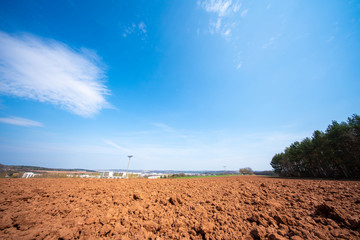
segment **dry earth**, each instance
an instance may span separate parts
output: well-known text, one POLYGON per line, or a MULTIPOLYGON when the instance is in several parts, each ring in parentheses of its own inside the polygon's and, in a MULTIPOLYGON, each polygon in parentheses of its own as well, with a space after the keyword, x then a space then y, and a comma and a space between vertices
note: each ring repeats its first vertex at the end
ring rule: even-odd
POLYGON ((61 179, 0 179, 0 239, 99 239, 103 238, 114 239, 360 239, 360 182, 350 181, 299 180, 256 177, 223 177, 221 178, 149 180, 61 179))

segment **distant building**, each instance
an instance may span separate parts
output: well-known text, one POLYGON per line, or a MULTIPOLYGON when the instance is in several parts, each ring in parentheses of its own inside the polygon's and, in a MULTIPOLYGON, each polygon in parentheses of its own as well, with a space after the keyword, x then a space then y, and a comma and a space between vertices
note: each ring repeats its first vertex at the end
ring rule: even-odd
POLYGON ((112 171, 104 171, 106 172, 101 172, 100 177, 103 178, 113 178, 114 176, 114 172, 112 171))
POLYGON ((39 175, 41 174, 36 174, 32 172, 24 172, 23 176, 21 177, 24 178, 29 178, 34 177, 39 175))
POLYGON ((160 175, 157 175, 153 176, 148 176, 148 179, 159 179, 162 177, 160 175))
POLYGON ((100 176, 96 175, 82 174, 81 175, 77 175, 78 177, 83 178, 100 178, 98 177, 100 176))

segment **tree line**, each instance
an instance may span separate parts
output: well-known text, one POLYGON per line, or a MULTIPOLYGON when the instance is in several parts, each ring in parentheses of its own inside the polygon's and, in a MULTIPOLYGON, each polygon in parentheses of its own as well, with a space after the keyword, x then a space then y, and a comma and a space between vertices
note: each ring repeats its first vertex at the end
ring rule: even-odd
POLYGON ((343 122, 339 123, 334 120, 327 128, 325 132, 315 130, 311 138, 307 137, 300 142, 294 142, 281 153, 276 154, 272 159, 271 164, 275 172, 281 176, 292 177, 336 178, 353 179, 360 179, 360 117, 356 114, 348 118, 347 122, 343 122))

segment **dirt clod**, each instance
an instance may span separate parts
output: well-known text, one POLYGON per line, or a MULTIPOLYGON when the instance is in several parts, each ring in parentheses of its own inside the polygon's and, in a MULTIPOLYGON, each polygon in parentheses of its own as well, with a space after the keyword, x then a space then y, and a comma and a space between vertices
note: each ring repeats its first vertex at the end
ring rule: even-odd
POLYGON ((287 238, 282 237, 282 236, 275 233, 271 234, 270 234, 268 238, 270 240, 284 240, 287 238))
POLYGON ((257 227, 250 232, 251 236, 256 240, 264 239, 266 234, 266 231, 264 227, 260 226, 257 227))

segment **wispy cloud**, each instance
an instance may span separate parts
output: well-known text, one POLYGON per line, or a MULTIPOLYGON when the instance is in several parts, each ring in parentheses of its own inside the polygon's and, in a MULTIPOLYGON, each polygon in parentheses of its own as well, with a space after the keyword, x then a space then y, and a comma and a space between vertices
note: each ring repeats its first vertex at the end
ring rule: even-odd
POLYGON ((136 158, 134 168, 149 169, 169 169, 173 168, 182 169, 218 169, 225 165, 232 169, 249 166, 257 170, 271 169, 269 164, 274 154, 283 151, 291 142, 298 141, 309 135, 309 133, 266 132, 256 132, 240 134, 235 132, 223 131, 198 132, 186 131, 187 137, 183 138, 179 136, 183 131, 175 129, 163 123, 153 125, 158 127, 160 131, 141 132, 128 135, 123 133, 115 139, 118 142, 126 142, 129 147, 130 151, 125 151, 124 148, 109 140, 103 140, 113 148, 104 149, 104 154, 113 154, 117 156, 116 161, 118 157, 116 150, 120 150, 125 154, 133 154, 136 158), (137 137, 132 136, 133 134, 137 137))
MULTIPOLYGON (((207 12, 209 13, 209 28, 208 30, 210 34, 218 34, 226 40, 233 43, 235 45, 234 41, 237 41, 239 37, 236 33, 236 27, 241 19, 245 17, 249 10, 249 8, 242 10, 242 2, 235 0, 202 0, 198 1, 198 5, 207 12)), ((242 62, 239 62, 235 65, 237 69, 241 68, 242 62)))
POLYGON ((145 34, 147 32, 146 27, 147 27, 144 22, 140 22, 138 25, 139 30, 143 32, 145 34))
POLYGON ((225 37, 229 37, 231 33, 231 29, 227 29, 227 30, 223 32, 223 34, 225 37))
POLYGON ((147 25, 142 21, 138 23, 131 23, 129 26, 125 27, 124 31, 122 35, 123 37, 127 37, 133 34, 135 34, 142 37, 143 41, 145 39, 147 32, 147 25))
POLYGON ((272 45, 275 39, 276 38, 272 37, 264 44, 263 43, 263 48, 267 48, 272 45))
POLYGON ((41 123, 33 120, 17 117, 15 117, 11 116, 13 117, 1 118, 0 117, 0 122, 2 123, 14 125, 27 127, 31 127, 33 126, 37 127, 41 127, 44 125, 41 123))
POLYGON ((334 36, 330 36, 332 37, 328 38, 327 42, 331 42, 336 38, 334 36))
POLYGON ((152 123, 152 125, 163 130, 167 132, 173 132, 174 130, 175 129, 171 127, 166 124, 162 123, 152 123))
POLYGON ((97 55, 91 51, 86 49, 79 51, 75 51, 64 44, 53 40, 39 38, 29 34, 17 35, 10 35, 0 31, 0 94, 14 96, 27 99, 32 99, 41 102, 51 103, 71 112, 84 117, 92 116, 97 113, 103 108, 109 106, 105 98, 109 91, 104 84, 105 77, 102 65, 97 55))
MULTIPOLYGON (((215 20, 212 18, 210 18, 209 27, 209 32, 212 34, 216 33, 220 33, 227 38, 231 30, 231 26, 228 26, 232 24, 229 24, 226 20, 225 24, 222 24, 223 20, 223 19, 231 17, 239 11, 241 7, 241 2, 240 4, 237 0, 236 2, 232 2, 232 0, 207 0, 203 1, 198 1, 198 5, 206 11, 215 14, 215 20)), ((243 11, 248 11, 248 9, 247 9, 243 11)))
POLYGON ((234 3, 234 4, 232 8, 232 11, 235 13, 239 11, 242 5, 241 3, 238 2, 234 3))
POLYGON ((228 12, 231 8, 230 7, 232 3, 232 1, 230 0, 210 0, 206 1, 200 2, 199 3, 203 9, 204 8, 207 12, 213 12, 219 15, 219 16, 223 16, 227 14, 227 10, 228 12))
POLYGON ((245 17, 247 14, 249 9, 246 9, 241 12, 241 17, 245 17))
POLYGON ((0 156, 7 156, 3 153, 11 152, 18 156, 24 156, 35 161, 48 155, 52 162, 59 161, 69 166, 79 167, 79 166, 102 169, 111 168, 126 168, 128 162, 127 155, 134 155, 134 160, 131 164, 131 169, 150 169, 207 170, 215 170, 222 169, 225 164, 228 169, 238 169, 242 167, 251 167, 255 170, 271 169, 270 162, 274 154, 282 151, 294 141, 299 141, 306 137, 311 135, 311 132, 293 132, 291 127, 282 132, 258 132, 244 133, 233 129, 229 130, 206 131, 206 132, 179 130, 174 129, 175 133, 169 133, 161 129, 158 131, 124 132, 112 134, 111 138, 101 139, 99 145, 99 139, 90 139, 83 135, 75 139, 70 137, 67 141, 56 142, 47 138, 43 141, 30 140, 21 144, 17 141, 13 141, 0 137, 0 156), (179 132, 186 132, 188 139, 173 137, 179 132), (126 146, 121 145, 126 142, 126 146))
POLYGON ((123 152, 129 152, 129 149, 119 146, 119 145, 112 141, 107 139, 103 139, 104 142, 109 145, 123 152))
POLYGON ((181 138, 183 139, 190 140, 187 135, 180 130, 174 128, 164 123, 152 123, 151 125, 155 126, 156 127, 164 132, 165 132, 177 138, 181 138))
POLYGON ((220 31, 221 27, 221 18, 219 18, 215 21, 210 20, 209 26, 209 30, 211 34, 218 33, 220 31))
POLYGON ((279 35, 271 37, 270 37, 266 43, 264 43, 262 47, 265 49, 271 47, 277 40, 281 35, 279 33, 279 35))
POLYGON ((123 34, 122 35, 123 37, 127 37, 127 36, 132 34, 132 32, 133 34, 136 28, 137 27, 135 23, 130 24, 132 25, 126 27, 123 34))

